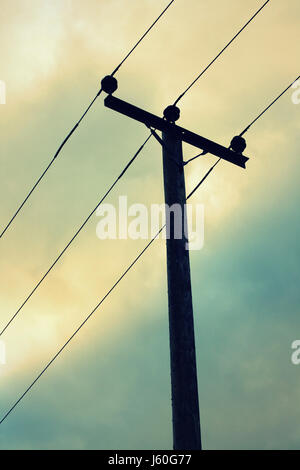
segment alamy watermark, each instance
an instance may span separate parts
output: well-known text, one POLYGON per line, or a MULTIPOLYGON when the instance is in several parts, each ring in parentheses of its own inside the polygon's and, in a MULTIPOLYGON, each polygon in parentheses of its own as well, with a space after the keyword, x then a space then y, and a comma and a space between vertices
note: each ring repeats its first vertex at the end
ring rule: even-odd
POLYGON ((293 92, 292 97, 292 102, 297 105, 300 104, 300 78, 293 83, 292 88, 297 89, 293 92))
POLYGON ((291 361, 293 365, 299 365, 300 363, 300 340, 294 340, 291 345, 291 349, 293 349, 294 350, 291 356, 291 361))
MULTIPOLYGON (((0 80, 0 105, 2 104, 6 104, 6 83, 2 80, 0 80)), ((0 366, 6 364, 6 349, 5 344, 1 339, 0 341, 0 366)))
POLYGON ((0 366, 6 364, 6 347, 4 342, 0 340, 0 366))
POLYGON ((103 240, 108 239, 143 239, 147 240, 156 237, 161 227, 165 222, 168 228, 161 233, 162 238, 184 239, 186 250, 202 250, 204 243, 204 204, 185 204, 183 211, 179 204, 175 204, 170 207, 164 204, 151 204, 150 210, 143 204, 136 203, 128 206, 127 196, 120 196, 118 208, 111 204, 103 204, 96 210, 96 215, 101 218, 96 227, 96 233, 99 239, 103 240))
POLYGON ((0 81, 0 105, 6 104, 6 85, 5 81, 1 80, 0 81))

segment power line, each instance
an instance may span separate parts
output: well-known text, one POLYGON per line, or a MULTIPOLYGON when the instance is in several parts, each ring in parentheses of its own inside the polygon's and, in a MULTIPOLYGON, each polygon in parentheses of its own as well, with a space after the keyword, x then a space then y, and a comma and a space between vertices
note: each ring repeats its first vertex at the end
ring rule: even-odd
POLYGON ((176 105, 204 74, 214 63, 225 51, 234 41, 246 28, 263 9, 269 2, 271 0, 267 0, 263 5, 250 19, 239 31, 227 44, 217 55, 204 69, 196 78, 187 88, 177 99, 174 103, 174 105, 176 105))
POLYGON ((1 239, 10 226, 19 213, 30 197, 34 191, 46 174, 60 153, 63 148, 75 131, 79 125, 93 105, 98 97, 102 92, 102 88, 100 90, 92 101, 79 120, 72 129, 62 143, 56 152, 54 156, 46 168, 36 182, 25 198, 16 211, 0 234, 1 239))
POLYGON ((219 158, 216 163, 212 166, 201 180, 189 195, 188 194, 187 201, 193 195, 202 184, 207 178, 209 175, 214 169, 222 159, 220 158, 219 158))
POLYGON ((300 77, 299 75, 289 86, 272 101, 256 118, 241 132, 240 136, 243 136, 252 126, 255 123, 274 105, 292 86, 300 77))
MULTIPOLYGON (((166 225, 164 225, 156 235, 151 240, 121 276, 113 286, 101 300, 80 326, 77 329, 58 352, 51 360, 37 377, 9 410, 0 421, 0 425, 15 408, 36 383, 39 379, 56 359, 96 311, 100 307, 104 301, 112 292, 126 275, 132 268, 163 230, 166 225)), ((220 161, 220 158, 210 169, 190 194, 187 196, 187 200, 190 198, 206 179, 220 161)), ((137 155, 136 155, 127 165, 121 174, 108 191, 104 197, 106 197, 120 178, 131 164, 137 155)), ((103 199, 101 201, 89 216, 71 241, 71 243, 78 234, 101 203, 103 199)), ((70 244, 68 244, 59 257, 46 274, 47 275, 66 250, 70 244)), ((208 68, 208 66, 192 85, 188 88, 184 94, 179 97, 180 100, 184 95, 208 68)), ((259 13, 269 1, 268 1, 261 8, 251 19, 247 24, 259 13)), ((44 277, 32 292, 30 297, 38 287, 45 277, 44 277)), ((144 143, 142 147, 147 143, 151 136, 151 134, 144 143)), ((115 73, 124 61, 123 61, 114 72, 115 73)), ((223 52, 235 38, 226 46, 223 52)), ((210 65, 220 56, 220 53, 210 65)), ((201 155, 199 155, 190 160, 187 163, 201 155)), ((0 335, 5 331, 6 327, 0 334, 0 335)), ((167 8, 173 3, 173 0, 167 8)), ((25 303, 29 300, 29 296, 25 303)), ((245 25, 241 32, 247 25, 245 25)), ((234 37, 237 37, 239 33, 234 37)), ((131 53, 135 49, 132 49, 131 53)), ((14 316, 11 321, 15 318, 14 316)), ((179 101, 177 100, 175 104, 179 101)), ((139 153, 140 149, 137 154, 139 153)))
MULTIPOLYGON (((116 180, 97 206, 89 215, 70 241, 62 251, 48 270, 41 279, 36 285, 9 321, 5 326, 0 333, 0 338, 14 320, 19 314, 23 308, 45 279, 72 243, 87 223, 97 208, 103 201, 116 184, 117 180, 116 180)), ((116 73, 125 61, 150 31, 163 15, 175 0, 171 1, 160 15, 146 32, 131 50, 125 57, 114 71, 112 75, 116 73)), ((153 129, 150 129, 151 135, 147 138, 142 147, 138 150, 137 155, 143 147, 148 141, 152 135, 163 145, 162 141, 153 129)), ((197 156, 185 163, 186 164, 199 156, 197 156)), ((93 102, 96 100, 97 96, 96 97, 88 109, 92 106, 93 102)), ((203 75, 207 69, 201 73, 203 75)), ((80 119, 82 120, 84 116, 80 119)), ((101 89, 99 93, 101 93, 101 89)), ((75 129, 74 127, 73 133, 75 129)))
POLYGON ((0 425, 5 420, 21 401, 33 387, 40 378, 57 358, 63 351, 66 347, 83 327, 107 298, 117 286, 126 275, 138 261, 162 231, 164 227, 162 227, 158 233, 151 240, 135 259, 130 265, 123 273, 118 279, 112 287, 105 295, 91 312, 60 349, 55 355, 48 363, 37 377, 19 398, 10 409, 4 416, 0 421, 0 425))
MULTIPOLYGON (((98 204, 95 209, 91 212, 87 218, 64 249, 56 259, 49 269, 42 278, 22 304, 7 324, 0 333, 0 337, 3 334, 13 321, 44 280, 66 251, 87 223, 93 214, 99 206, 104 200, 111 191, 118 181, 123 175, 150 139, 152 134, 156 138, 161 145, 164 146, 162 141, 153 129, 150 129, 151 134, 145 141, 125 168, 121 174, 118 178, 113 184, 98 204)), ((272 102, 267 108, 254 119, 240 135, 240 136, 244 135, 255 122, 265 114, 267 110, 277 102, 300 77, 299 76, 274 100, 272 102)), ((221 159, 218 159, 216 163, 209 170, 190 194, 187 199, 192 196, 207 178, 209 175, 219 163, 221 159)), ((203 152, 183 163, 186 165, 199 157, 206 154, 206 152, 203 152)))
MULTIPOLYGON (((29 386, 25 391, 18 399, 0 421, 1 425, 5 420, 23 399, 34 386, 42 376, 64 350, 67 346, 79 332, 94 314, 127 274, 134 266, 147 250, 151 246, 155 240, 165 228, 167 224, 164 224, 157 233, 122 274, 111 288, 99 302, 96 306, 75 331, 64 344, 55 355, 47 364, 33 382, 29 386)), ((219 161, 208 171, 208 172, 198 185, 195 188, 187 197, 187 201, 189 199, 205 180, 219 161)))
MULTIPOLYGON (((281 98, 292 86, 300 77, 299 75, 286 89, 277 96, 277 98, 272 101, 271 104, 266 107, 241 133, 240 136, 243 136, 250 128, 255 123, 281 98)), ((187 199, 192 196, 201 185, 206 179, 209 175, 219 163, 221 160, 221 158, 217 160, 217 161, 210 169, 194 189, 189 195, 187 199)), ((184 162, 184 166, 185 165, 196 159, 201 156, 206 154, 206 152, 203 152, 184 162)))
MULTIPOLYGON (((42 376, 64 350, 67 346, 79 332, 94 314, 127 274, 134 266, 164 229, 167 226, 164 224, 157 233, 122 274, 115 283, 81 324, 69 338, 50 361, 47 364, 33 382, 29 386, 8 411, 3 417, 0 421, 1 425, 5 420, 23 399, 34 386, 42 376)), ((187 196, 187 200, 189 199, 204 181, 212 170, 214 168, 211 168, 204 178, 201 181, 191 193, 187 196)))
MULTIPOLYGON (((70 138, 78 127, 81 122, 89 111, 97 99, 101 94, 103 90, 101 86, 100 90, 97 94, 83 114, 79 120, 72 129, 64 140, 60 146, 52 159, 46 168, 36 182, 25 198, 16 211, 0 234, 0 239, 3 236, 22 209, 32 194, 44 177, 70 138)), ((144 39, 167 11, 174 2, 176 0, 172 0, 151 25, 134 46, 126 55, 124 58, 116 68, 110 76, 114 76, 121 67, 134 51, 141 43, 144 39)))
MULTIPOLYGON (((157 234, 155 235, 141 252, 124 272, 113 286, 101 300, 89 315, 79 327, 56 354, 37 377, 19 398, 4 416, 0 421, 0 425, 5 420, 21 401, 33 387, 41 377, 51 365, 63 351, 76 335, 92 316, 105 300, 117 286, 121 281, 137 262, 151 245, 154 241, 164 229, 166 226, 166 224, 161 227, 161 228, 157 234)), ((208 171, 196 186, 187 197, 186 200, 190 199, 203 183, 219 163, 221 160, 221 158, 216 161, 216 162, 208 171)), ((262 112, 246 129, 249 129, 257 120, 260 117, 290 88, 292 84, 300 78, 300 75, 297 79, 274 100, 271 105, 262 112)), ((148 138, 143 145, 145 145, 150 138, 152 133, 148 138)), ((195 158, 201 155, 197 155, 195 158)), ((247 131, 245 129, 244 133, 247 131)), ((130 163, 126 166, 128 167, 130 163)))
MULTIPOLYGON (((300 79, 299 75, 288 87, 284 89, 284 91, 279 94, 261 113, 238 135, 242 137, 254 124, 280 99, 293 85, 295 83, 300 79)), ((184 162, 184 166, 188 164, 199 157, 207 154, 207 152, 203 152, 199 154, 198 154, 194 157, 184 162)), ((216 164, 212 167, 214 168, 216 164)), ((219 163, 219 159, 217 163, 219 163)))
POLYGON ((102 203, 110 193, 115 186, 135 160, 152 136, 150 135, 145 141, 125 167, 121 173, 116 179, 98 203, 96 207, 92 210, 84 221, 74 235, 49 268, 40 280, 35 286, 5 326, 0 333, 0 338, 16 318, 26 304, 55 266, 86 225, 90 219, 97 209, 102 203))
MULTIPOLYGON (((18 315, 22 309, 54 267, 81 231, 97 208, 103 201, 114 187, 118 180, 116 180, 97 206, 89 215, 70 241, 62 251, 51 266, 24 301, 0 333, 0 338, 6 330, 18 315)), ((124 58, 113 72, 112 76, 116 73, 127 59, 165 13, 175 0, 172 0, 159 16, 124 58)), ((217 59, 221 54, 242 31, 255 17, 264 7, 270 0, 268 0, 256 13, 223 50, 222 52, 218 54, 208 67, 205 68, 201 74, 176 102, 176 104, 179 100, 208 69, 217 59)), ((137 155, 148 141, 152 135, 163 145, 160 138, 156 133, 154 129, 150 129, 151 133, 137 153, 137 155)), ((102 91, 102 88, 82 117, 78 124, 73 129, 67 138, 67 139, 71 136, 75 129, 84 117, 96 99, 102 91)), ((1 237, 17 214, 32 192, 32 190, 2 234, 1 237)), ((197 158, 206 153, 202 153, 184 163, 185 165, 197 158)), ((37 186, 38 183, 52 164, 51 162, 50 164, 44 173, 33 189, 37 186)), ((60 151, 67 140, 66 139, 58 151, 60 151)), ((201 180, 198 186, 199 187, 202 182, 201 180)), ((208 175, 202 180, 204 181, 208 175)))
POLYGON ((111 75, 112 76, 114 76, 119 69, 128 58, 134 51, 143 40, 148 34, 156 24, 166 12, 174 2, 176 0, 172 0, 148 29, 142 36, 139 40, 135 45, 124 58, 116 68, 111 75))

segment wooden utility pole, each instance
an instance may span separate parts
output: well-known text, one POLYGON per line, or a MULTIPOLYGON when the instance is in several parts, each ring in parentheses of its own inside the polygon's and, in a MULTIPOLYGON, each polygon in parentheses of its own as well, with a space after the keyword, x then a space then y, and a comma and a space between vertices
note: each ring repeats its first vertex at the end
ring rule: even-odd
POLYGON ((225 160, 244 168, 248 158, 241 154, 246 145, 244 139, 238 136, 231 141, 231 148, 227 148, 174 124, 180 117, 180 110, 174 106, 169 106, 164 112, 164 118, 159 117, 115 97, 111 95, 118 88, 115 78, 107 76, 102 82, 102 88, 109 95, 104 99, 105 106, 136 120, 144 124, 149 128, 163 131, 163 140, 154 134, 161 143, 163 148, 163 161, 165 200, 167 211, 167 262, 168 284, 169 318, 172 400, 174 450, 201 450, 201 440, 197 377, 193 313, 188 242, 185 231, 187 226, 185 206, 186 198, 182 145, 185 142, 225 160), (174 204, 181 209, 179 222, 175 216, 176 212, 170 210, 174 204), (178 236, 180 229, 182 233, 178 236))
POLYGON ((163 155, 164 185, 166 209, 167 235, 167 265, 168 287, 170 349, 173 425, 174 450, 201 450, 201 443, 199 408, 195 346, 193 312, 188 243, 184 229, 187 225, 185 208, 186 198, 182 146, 182 141, 176 132, 163 132, 163 155), (179 208, 180 220, 173 215, 172 208, 175 204, 179 208))

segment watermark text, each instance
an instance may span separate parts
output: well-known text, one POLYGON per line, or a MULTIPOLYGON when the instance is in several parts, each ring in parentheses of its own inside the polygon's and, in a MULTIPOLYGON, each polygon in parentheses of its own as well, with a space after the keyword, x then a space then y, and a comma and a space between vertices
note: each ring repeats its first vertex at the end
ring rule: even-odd
POLYGON ((0 105, 2 105, 6 104, 6 85, 5 81, 1 80, 0 81, 0 105))
POLYGON ((300 104, 300 80, 298 79, 293 83, 292 88, 297 89, 293 92, 292 96, 292 100, 293 104, 297 104, 296 105, 300 104))
POLYGON ((167 239, 185 239, 185 248, 188 250, 202 250, 204 243, 204 204, 185 204, 183 209, 178 203, 171 206, 164 204, 152 204, 149 209, 143 204, 136 203, 128 206, 127 196, 120 196, 119 201, 118 208, 111 204, 103 204, 96 210, 96 215, 101 218, 96 227, 96 233, 99 239, 103 240, 108 239, 127 239, 129 238, 134 240, 155 238, 160 230, 161 226, 165 223, 167 228, 161 234, 162 238, 167 239))

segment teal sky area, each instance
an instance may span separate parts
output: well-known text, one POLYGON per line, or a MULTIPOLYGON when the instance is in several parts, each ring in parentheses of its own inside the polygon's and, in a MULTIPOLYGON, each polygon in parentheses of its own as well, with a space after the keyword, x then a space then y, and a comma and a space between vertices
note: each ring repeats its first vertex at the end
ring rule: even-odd
MULTIPOLYGON (((300 367, 291 364, 292 342, 300 338, 299 259, 299 151, 300 105, 292 103, 292 88, 246 135, 249 160, 246 171, 222 161, 190 202, 205 204, 205 242, 202 251, 191 251, 191 260, 202 434, 204 449, 299 449, 300 437, 300 367)), ((172 449, 172 440, 165 243, 158 239, 39 382, 0 427, 0 449, 172 449)), ((110 72, 168 2, 160 0, 62 0, 27 0, 2 0, 0 78, 6 82, 7 103, 0 106, 0 227, 4 226, 24 196, 51 159, 60 143, 99 89, 102 77, 110 72)), ((0 323, 6 323, 145 139, 148 131, 141 125, 105 108, 101 96, 0 243, 0 323)), ((93 216, 89 224, 3 337, 7 353, 7 365, 0 365, 0 413, 2 417, 144 246, 145 240, 99 240, 96 235, 97 217, 93 216)), ((299 74, 299 1, 273 0, 182 101, 180 124, 225 146, 299 74)), ((118 96, 159 115, 173 101, 263 3, 257 0, 216 2, 177 0, 162 20, 120 70, 118 96)), ((153 139, 106 201, 117 205, 119 195, 127 195, 129 203, 163 203, 161 148, 153 139)), ((186 187, 191 190, 215 161, 211 155, 191 163, 186 169, 186 187)), ((198 151, 185 145, 185 157, 191 157, 198 151)))

